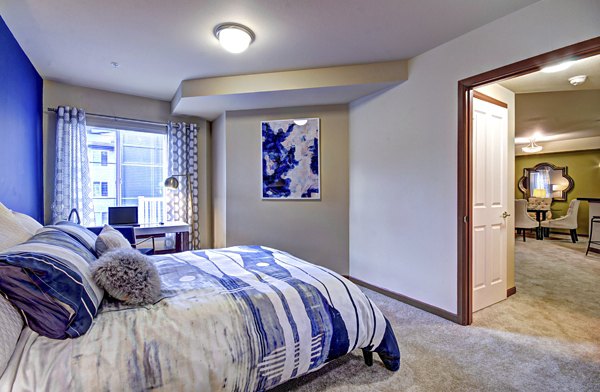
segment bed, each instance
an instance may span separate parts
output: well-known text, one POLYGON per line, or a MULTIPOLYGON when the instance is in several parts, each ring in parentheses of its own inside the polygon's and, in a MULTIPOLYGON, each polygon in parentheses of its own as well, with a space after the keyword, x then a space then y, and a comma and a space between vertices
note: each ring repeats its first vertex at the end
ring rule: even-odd
POLYGON ((367 365, 373 364, 372 353, 377 353, 388 370, 397 371, 400 365, 400 354, 392 328, 380 310, 350 281, 327 269, 302 260, 282 251, 262 246, 240 246, 228 248, 186 252, 168 255, 151 256, 162 280, 161 298, 152 305, 141 307, 127 306, 105 296, 89 330, 76 339, 52 339, 38 334, 27 327, 23 329, 6 369, 0 378, 0 391, 53 391, 58 390, 87 391, 151 390, 168 391, 263 391, 320 368, 330 361, 357 349, 362 349, 367 365))

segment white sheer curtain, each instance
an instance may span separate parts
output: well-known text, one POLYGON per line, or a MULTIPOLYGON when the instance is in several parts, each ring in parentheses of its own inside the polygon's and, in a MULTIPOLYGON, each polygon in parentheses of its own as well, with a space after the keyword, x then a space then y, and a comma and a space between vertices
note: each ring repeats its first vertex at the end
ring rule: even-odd
POLYGON ((546 197, 551 197, 552 193, 549 170, 540 170, 535 173, 534 179, 534 189, 543 189, 546 193, 546 197))
POLYGON ((169 161, 168 170, 168 176, 176 176, 180 186, 176 189, 170 189, 166 190, 167 202, 167 220, 184 221, 191 225, 190 244, 191 249, 199 249, 201 245, 199 233, 198 176, 198 155, 197 124, 169 123, 168 128, 169 161))
POLYGON ((54 200, 52 206, 52 218, 53 222, 67 219, 70 211, 75 208, 79 213, 82 225, 92 225, 94 221, 94 213, 92 188, 87 151, 87 136, 85 111, 82 109, 59 106, 57 110, 55 175, 54 186, 54 200))

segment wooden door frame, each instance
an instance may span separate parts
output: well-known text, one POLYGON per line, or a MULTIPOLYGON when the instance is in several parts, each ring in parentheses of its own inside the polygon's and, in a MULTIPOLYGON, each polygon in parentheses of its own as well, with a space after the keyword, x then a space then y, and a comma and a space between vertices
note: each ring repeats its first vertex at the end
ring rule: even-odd
POLYGON ((472 259, 472 191, 473 187, 472 174, 472 126, 471 121, 473 89, 480 86, 537 71, 546 66, 560 61, 575 60, 595 55, 600 54, 600 36, 585 41, 549 52, 486 72, 458 81, 458 175, 457 198, 458 202, 457 215, 457 230, 458 234, 457 245, 458 268, 457 285, 458 292, 457 317, 457 323, 469 326, 472 322, 472 272, 473 268, 472 259))

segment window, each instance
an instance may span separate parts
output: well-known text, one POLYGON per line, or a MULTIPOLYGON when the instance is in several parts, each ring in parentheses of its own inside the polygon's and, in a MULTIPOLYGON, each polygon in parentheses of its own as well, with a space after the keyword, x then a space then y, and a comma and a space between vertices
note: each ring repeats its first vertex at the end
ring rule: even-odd
POLYGON ((101 196, 106 197, 108 196, 108 183, 106 182, 102 182, 101 185, 101 196))
POLYGON ((93 182, 93 196, 96 197, 100 196, 101 194, 101 183, 97 181, 93 182))
POLYGON ((139 222, 157 222, 165 220, 164 213, 163 183, 167 176, 167 134, 149 132, 125 130, 88 126, 88 156, 93 187, 94 208, 96 225, 106 224, 108 220, 108 207, 115 206, 139 206, 139 222))
POLYGON ((108 182, 104 182, 94 181, 93 184, 93 194, 94 198, 99 197, 107 197, 108 195, 108 182))

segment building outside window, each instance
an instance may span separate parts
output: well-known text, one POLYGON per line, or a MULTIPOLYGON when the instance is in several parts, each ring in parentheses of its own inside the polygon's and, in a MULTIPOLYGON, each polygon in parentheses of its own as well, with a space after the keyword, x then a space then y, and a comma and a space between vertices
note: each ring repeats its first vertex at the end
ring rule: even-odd
POLYGON ((101 196, 106 197, 108 196, 108 183, 106 182, 102 182, 101 185, 101 196))
POLYGON ((108 223, 108 207, 115 206, 138 206, 139 210, 138 214, 140 223, 152 223, 164 221, 165 207, 163 182, 167 176, 167 134, 138 131, 125 130, 88 126, 88 154, 93 190, 95 221, 96 226, 108 223))
POLYGON ((93 197, 96 197, 101 196, 101 183, 97 181, 96 181, 94 182, 93 183, 93 197))

